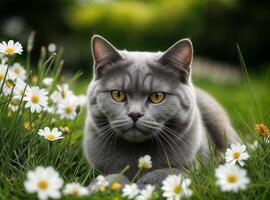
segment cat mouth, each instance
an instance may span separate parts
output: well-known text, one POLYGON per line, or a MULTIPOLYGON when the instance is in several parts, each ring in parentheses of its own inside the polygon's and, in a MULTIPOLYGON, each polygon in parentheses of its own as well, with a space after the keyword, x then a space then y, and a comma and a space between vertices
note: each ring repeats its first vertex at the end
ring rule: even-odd
POLYGON ((136 130, 134 131, 139 131, 144 134, 144 131, 135 124, 137 123, 134 123, 134 125, 126 131, 128 132, 129 131, 136 130))

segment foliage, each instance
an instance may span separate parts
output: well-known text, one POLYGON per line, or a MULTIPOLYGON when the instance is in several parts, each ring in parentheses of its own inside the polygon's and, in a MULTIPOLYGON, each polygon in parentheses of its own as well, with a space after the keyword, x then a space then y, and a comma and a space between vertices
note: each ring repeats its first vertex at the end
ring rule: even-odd
MULTIPOLYGON (((174 0, 123 1, 117 0, 69 0, 65 1, 59 0, 22 1, 10 0, 3 0, 0 4, 3 11, 0 14, 0 22, 4 24, 13 16, 21 17, 24 21, 23 26, 25 32, 29 32, 33 30, 37 31, 40 39, 36 41, 37 46, 55 41, 60 46, 65 46, 66 50, 64 55, 70 69, 80 68, 87 72, 91 70, 89 65, 91 60, 89 47, 91 34, 99 34, 104 36, 114 43, 119 49, 164 51, 171 45, 178 40, 185 37, 190 37, 194 44, 195 54, 229 62, 230 63, 238 64, 237 53, 235 49, 235 44, 239 43, 243 50, 250 69, 257 71, 259 67, 266 68, 269 63, 268 49, 269 45, 269 28, 266 24, 270 24, 269 17, 269 2, 266 1, 258 3, 250 0, 203 0, 199 1, 195 0, 184 1, 174 0)), ((10 37, 5 32, 5 25, 1 30, 0 37, 10 37)), ((22 41, 24 34, 11 35, 22 41)))

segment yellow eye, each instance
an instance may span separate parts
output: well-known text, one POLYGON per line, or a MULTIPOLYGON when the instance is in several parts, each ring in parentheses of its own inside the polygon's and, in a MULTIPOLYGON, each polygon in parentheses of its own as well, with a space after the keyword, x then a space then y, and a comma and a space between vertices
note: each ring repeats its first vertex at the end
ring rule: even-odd
POLYGON ((126 96, 124 93, 118 90, 113 90, 112 92, 111 90, 111 95, 114 100, 118 102, 123 102, 125 100, 126 96))
POLYGON ((161 103, 165 98, 165 93, 161 92, 153 92, 155 93, 151 93, 149 97, 150 102, 154 103, 155 104, 161 103))

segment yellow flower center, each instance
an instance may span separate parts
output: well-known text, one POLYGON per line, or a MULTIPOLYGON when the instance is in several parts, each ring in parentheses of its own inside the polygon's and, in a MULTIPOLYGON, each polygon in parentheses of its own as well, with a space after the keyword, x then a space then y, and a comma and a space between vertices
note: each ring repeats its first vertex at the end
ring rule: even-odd
POLYGON ((240 152, 236 151, 234 152, 233 153, 233 157, 234 159, 238 159, 240 155, 240 152))
POLYGON ((99 189, 100 192, 104 192, 105 191, 105 187, 103 186, 102 185, 99 189))
POLYGON ((121 184, 117 182, 115 182, 111 185, 111 189, 114 190, 119 190, 121 188, 121 184))
POLYGON ((38 188, 42 190, 46 190, 48 187, 48 183, 46 181, 42 180, 41 179, 38 183, 38 188))
POLYGON ((180 185, 176 185, 173 189, 173 192, 179 194, 181 192, 181 188, 180 185))
POLYGON ((78 197, 80 194, 78 189, 72 189, 71 194, 72 195, 78 197))
POLYGON ((19 92, 22 97, 24 93, 24 90, 20 90, 19 92))
POLYGON ((52 133, 51 133, 47 135, 48 140, 52 141, 55 140, 56 136, 52 133))
POLYGON ((24 128, 28 130, 31 128, 30 125, 30 123, 28 122, 24 122, 24 128))
POLYGON ((19 68, 15 68, 14 71, 18 76, 20 73, 20 69, 19 68))
POLYGON ((67 114, 68 112, 68 114, 72 112, 72 108, 69 104, 68 106, 66 106, 65 111, 67 114))
POLYGON ((31 80, 33 84, 34 82, 34 84, 37 83, 38 79, 38 77, 34 75, 31 80))
POLYGON ((62 91, 61 94, 62 98, 65 99, 67 95, 68 94, 64 91, 62 91))
POLYGON ((227 181, 230 183, 235 183, 237 181, 237 177, 234 175, 232 174, 227 176, 227 181))
POLYGON ((15 99, 12 99, 11 102, 12 105, 17 106, 19 104, 19 100, 15 99))
POLYGON ((6 87, 8 88, 12 88, 13 86, 13 85, 10 81, 6 81, 5 84, 6 87))
POLYGON ((13 54, 14 52, 14 48, 9 47, 4 51, 8 54, 13 54))
POLYGON ((0 73, 0 79, 1 81, 4 77, 4 74, 0 73))
POLYGON ((36 103, 35 104, 39 102, 39 96, 35 95, 34 94, 31 98, 32 103, 36 103))

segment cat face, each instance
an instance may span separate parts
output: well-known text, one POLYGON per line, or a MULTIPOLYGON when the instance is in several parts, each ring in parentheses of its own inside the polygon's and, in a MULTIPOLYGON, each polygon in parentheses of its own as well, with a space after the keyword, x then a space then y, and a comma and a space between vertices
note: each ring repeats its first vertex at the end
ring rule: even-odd
MULTIPOLYGON (((175 120, 179 124, 183 123, 189 119, 190 111, 194 103, 194 96, 192 86, 190 82, 190 65, 192 57, 192 47, 189 40, 184 40, 177 43, 164 53, 154 53, 136 52, 118 51, 109 43, 104 39, 96 35, 92 41, 92 50, 95 63, 95 76, 92 82, 92 88, 89 99, 94 98, 96 105, 96 109, 93 109, 93 118, 98 125, 102 119, 109 128, 104 130, 99 134, 107 134, 111 132, 129 141, 136 142, 140 142, 155 137, 162 136, 167 131, 172 131, 169 124, 175 125, 175 120)), ((91 104, 89 109, 91 110, 91 104)))

